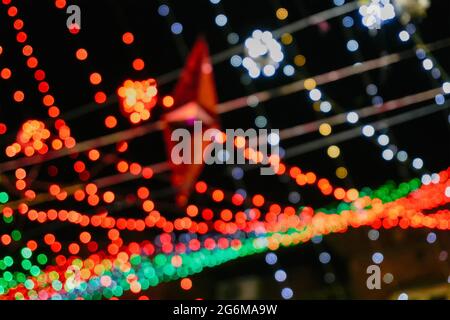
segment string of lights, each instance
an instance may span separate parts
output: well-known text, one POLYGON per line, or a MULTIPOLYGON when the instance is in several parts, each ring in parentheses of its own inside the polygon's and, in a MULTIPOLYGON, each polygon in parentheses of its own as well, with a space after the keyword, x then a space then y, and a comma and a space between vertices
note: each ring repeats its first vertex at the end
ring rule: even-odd
MULTIPOLYGON (((446 210, 442 210, 435 213, 424 215, 415 210, 429 209, 450 202, 448 195, 448 170, 440 173, 433 185, 423 186, 415 192, 415 197, 404 197, 386 204, 384 208, 380 199, 361 198, 353 204, 359 209, 352 215, 351 211, 341 206, 339 214, 321 213, 312 213, 311 209, 304 208, 299 215, 300 220, 296 219, 284 226, 283 219, 269 228, 264 229, 263 233, 269 232, 269 236, 264 240, 260 237, 237 242, 229 248, 213 249, 215 245, 206 249, 200 249, 195 260, 199 263, 206 262, 205 266, 213 266, 238 257, 267 250, 276 250, 280 245, 287 246, 304 242, 318 235, 345 231, 350 226, 355 228, 371 224, 375 227, 391 228, 397 224, 403 228, 424 226, 422 227, 445 229, 449 227, 448 221, 450 212, 446 210), (297 223, 301 223, 296 231, 291 231, 285 234, 279 230, 292 230, 297 223), (212 261, 204 260, 206 256, 217 257, 212 261), (432 192, 436 197, 423 197, 432 192), (400 207, 409 208, 401 211, 400 207), (367 212, 362 214, 361 209, 367 212)), ((87 265, 77 258, 60 259, 61 272, 53 268, 47 270, 54 275, 27 282, 28 286, 9 291, 17 299, 25 298, 26 293, 31 293, 31 297, 36 296, 35 286, 41 287, 39 294, 40 299, 52 298, 57 299, 65 297, 58 293, 62 288, 64 282, 66 290, 70 298, 70 292, 76 295, 80 289, 84 292, 102 291, 106 290, 108 299, 108 287, 121 286, 119 297, 125 289, 137 293, 151 285, 155 285, 161 281, 165 281, 201 271, 203 267, 190 267, 189 255, 178 254, 169 259, 164 255, 156 255, 153 261, 149 264, 144 263, 148 256, 142 256, 134 261, 133 256, 125 252, 116 252, 117 256, 101 260, 92 256, 87 265), (85 282, 86 275, 91 276, 91 271, 87 272, 81 278, 75 279, 80 282, 72 287, 73 281, 61 281, 63 276, 74 279, 74 269, 68 274, 67 262, 80 270, 83 266, 94 271, 96 263, 100 263, 103 267, 97 270, 98 276, 94 276, 91 281, 85 282), (150 283, 144 279, 149 280, 138 266, 162 267, 160 271, 154 269, 151 273, 153 279, 150 283), (49 280, 52 287, 46 286, 49 280)), ((139 255, 140 250, 138 245, 130 244, 128 249, 130 254, 139 255)), ((26 259, 32 257, 32 250, 22 250, 22 256, 26 259)), ((39 266, 29 272, 38 273, 39 266)), ((402 192, 409 188, 402 184, 402 192)), ((88 294, 84 298, 95 298, 88 294)), ((419 184, 418 180, 414 180, 414 184, 419 184)), ((169 236, 166 240, 171 241, 169 236)))
MULTIPOLYGON (((280 27, 272 31, 254 30, 246 41, 232 28, 231 20, 220 0, 209 0, 214 11, 213 22, 223 33, 230 48, 213 56, 213 63, 228 61, 241 79, 246 95, 218 105, 219 115, 250 107, 252 126, 262 129, 272 128, 264 102, 303 92, 316 113, 313 120, 281 129, 278 135, 266 137, 271 145, 283 141, 289 148, 281 148, 280 155, 266 156, 243 137, 235 137, 232 144, 251 165, 229 167, 226 171, 230 181, 216 180, 207 174, 192 183, 192 194, 181 207, 172 202, 182 189, 163 175, 173 169, 168 161, 147 164, 138 145, 146 135, 171 129, 166 117, 154 120, 151 116, 177 108, 176 94, 168 96, 160 86, 177 78, 179 69, 155 79, 134 80, 127 76, 114 82, 118 92, 108 97, 107 71, 93 66, 95 50, 79 44, 82 34, 79 24, 68 27, 74 62, 87 68, 84 77, 93 93, 91 110, 75 109, 64 114, 57 106, 45 73, 24 30, 25 23, 13 0, 2 0, 18 43, 26 62, 25 68, 31 70, 37 83, 39 98, 47 113, 22 120, 15 134, 7 121, 0 123, 0 132, 10 144, 5 146, 7 161, 0 163, 0 246, 3 252, 0 258, 0 299, 116 299, 128 297, 147 299, 154 288, 164 283, 177 281, 184 292, 193 289, 196 274, 257 253, 273 271, 283 299, 297 298, 301 294, 287 271, 280 249, 311 242, 321 265, 323 279, 338 296, 341 280, 334 264, 338 261, 323 241, 330 234, 343 234, 363 227, 372 243, 371 261, 381 266, 387 254, 379 244, 380 230, 425 230, 427 242, 438 248, 438 232, 450 229, 450 168, 435 174, 426 168, 422 156, 411 159, 388 131, 394 126, 447 110, 450 106, 446 100, 450 90, 445 71, 430 53, 450 46, 449 38, 425 45, 411 21, 394 31, 402 43, 416 42, 414 48, 364 61, 359 43, 353 35, 344 41, 348 52, 358 56, 357 63, 313 76, 308 76, 306 58, 298 48, 293 33, 314 25, 323 33, 330 28, 329 19, 339 18, 348 32, 352 30, 358 7, 363 24, 373 37, 384 24, 396 22, 395 13, 404 20, 405 3, 380 2, 380 16, 369 15, 376 9, 365 3, 334 0, 334 7, 290 23, 288 17, 293 14, 278 1, 272 4, 280 27), (322 90, 322 86, 355 76, 369 77, 368 72, 391 66, 415 57, 435 82, 431 88, 385 102, 372 80, 365 84, 366 94, 372 105, 361 108, 343 108, 322 90), (412 173, 421 176, 406 182, 389 182, 373 190, 353 183, 351 167, 344 162, 343 151, 337 144, 363 136, 381 148, 383 160, 411 164, 412 173), (275 170, 277 180, 287 192, 253 191, 249 183, 250 171, 267 163, 275 170), (73 129, 80 125, 76 118, 99 109, 99 133, 78 142, 66 121, 70 118, 73 129), (287 161, 315 150, 325 150, 328 157, 335 163, 331 175, 319 168, 302 163, 292 165, 287 161), (281 81, 296 80, 277 87, 258 86, 264 81, 271 84, 279 76, 281 81), (306 195, 319 199, 319 205, 310 205, 306 195), (104 108, 114 103, 118 105, 114 110, 104 108), (293 138, 305 137, 300 144, 293 138), (319 138, 306 135, 320 133, 319 138)), ((168 0, 160 0, 156 13, 166 20, 181 59, 186 59, 188 26, 179 22, 173 5, 168 0)), ((139 50, 139 34, 127 27, 115 36, 131 57, 127 71, 140 77, 148 66, 139 50)), ((1 65, 0 80, 12 85, 19 74, 12 65, 1 65)), ((12 104, 16 106, 28 101, 32 95, 24 88, 13 89, 12 104)), ((228 139, 224 131, 216 130, 215 143, 225 146, 228 139)), ((394 282, 394 271, 386 270, 382 279, 387 284, 394 282)), ((64 0, 55 0, 55 7, 63 14, 68 4, 64 0)), ((10 55, 8 47, 0 46, 0 55, 10 55)), ((439 261, 447 260, 446 251, 440 250, 439 261)), ((403 290, 400 298, 409 297, 403 290)), ((365 181, 363 185, 380 184, 365 181)))

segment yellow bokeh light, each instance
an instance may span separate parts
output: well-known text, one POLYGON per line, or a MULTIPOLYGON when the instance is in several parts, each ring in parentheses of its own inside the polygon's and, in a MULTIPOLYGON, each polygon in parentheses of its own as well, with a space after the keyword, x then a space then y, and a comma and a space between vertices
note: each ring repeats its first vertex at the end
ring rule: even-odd
POLYGON ((328 123, 324 123, 320 125, 319 130, 320 134, 324 136, 327 136, 331 134, 332 132, 332 128, 328 123))
POLYGON ((340 179, 345 179, 348 175, 348 170, 344 167, 340 167, 336 169, 336 176, 340 179))
POLYGON ((321 111, 320 106, 321 106, 321 102, 319 101, 317 101, 313 103, 313 110, 317 112, 320 112, 321 111))
POLYGON ((302 55, 300 54, 295 56, 294 61, 295 65, 296 65, 300 67, 305 65, 306 61, 306 58, 302 55))
POLYGON ((335 146, 335 145, 328 147, 327 153, 330 158, 335 158, 339 157, 340 153, 340 151, 339 147, 335 146))
POLYGON ((311 79, 307 79, 304 81, 304 85, 305 89, 310 91, 316 88, 316 84, 317 85, 315 80, 310 78, 311 79))
POLYGON ((284 45, 288 45, 292 43, 293 39, 292 35, 288 33, 284 33, 281 38, 281 40, 284 45))
POLYGON ((278 10, 277 8, 276 15, 279 20, 285 20, 288 16, 288 10, 284 8, 279 8, 278 10))

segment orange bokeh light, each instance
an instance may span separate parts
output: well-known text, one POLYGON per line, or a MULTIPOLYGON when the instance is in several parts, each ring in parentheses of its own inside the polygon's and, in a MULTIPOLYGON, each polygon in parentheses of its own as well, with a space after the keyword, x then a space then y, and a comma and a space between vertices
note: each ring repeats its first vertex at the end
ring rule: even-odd
POLYGON ((88 56, 88 52, 85 49, 81 48, 76 51, 76 58, 81 61, 82 61, 86 60, 88 56))
POLYGON ((142 81, 134 81, 128 80, 124 82, 123 86, 119 88, 118 93, 120 99, 121 113, 128 117, 131 123, 136 124, 149 119, 151 114, 151 110, 156 104, 158 91, 156 85, 156 81, 153 79, 142 81))
POLYGON ((134 36, 131 32, 127 32, 123 34, 122 39, 123 42, 128 45, 132 44, 134 41, 134 36))

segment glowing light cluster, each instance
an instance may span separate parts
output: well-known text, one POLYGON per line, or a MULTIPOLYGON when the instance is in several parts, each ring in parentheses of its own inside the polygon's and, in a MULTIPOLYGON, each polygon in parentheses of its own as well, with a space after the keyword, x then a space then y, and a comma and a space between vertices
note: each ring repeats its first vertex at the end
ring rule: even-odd
MULTIPOLYGON (((297 245, 327 234, 345 232, 352 228, 370 226, 374 229, 399 227, 403 229, 412 228, 426 228, 442 230, 450 230, 450 210, 439 210, 425 215, 422 211, 441 207, 450 202, 448 191, 450 187, 449 176, 450 168, 437 174, 432 183, 420 187, 420 181, 415 179, 408 183, 403 183, 396 187, 392 182, 374 191, 366 189, 359 192, 360 196, 351 203, 341 203, 335 208, 314 210, 309 207, 300 208, 299 212, 289 210, 281 211, 275 206, 267 214, 263 220, 255 220, 245 229, 246 236, 228 238, 226 235, 218 236, 213 233, 202 239, 195 237, 175 237, 170 233, 160 234, 153 243, 149 241, 124 243, 121 237, 121 229, 110 229, 107 236, 111 241, 106 252, 100 249, 97 242, 92 239, 93 234, 85 231, 80 233, 80 243, 71 242, 67 248, 69 255, 64 257, 62 244, 51 234, 45 235, 44 242, 58 255, 55 259, 55 264, 48 264, 49 259, 46 255, 39 253, 39 245, 37 241, 29 241, 21 250, 23 272, 13 274, 8 271, 3 272, 3 280, 0 284, 0 297, 11 299, 94 299, 120 297, 126 291, 136 294, 163 282, 184 279, 190 275, 202 272, 206 267, 217 266, 234 259, 288 246, 297 245), (83 260, 77 255, 86 249, 92 253, 83 260)), ((20 233, 15 232, 2 236, 2 241, 9 244, 12 240, 19 241, 21 237, 20 233)), ((6 255, 0 262, 3 269, 9 268, 16 262, 6 255)), ((71 211, 56 215, 66 220, 76 219, 71 211)), ((283 281, 287 278, 285 272, 277 270, 275 277, 278 281, 283 281)), ((329 263, 330 255, 326 252, 322 252, 319 257, 322 263, 329 263)), ((193 217, 199 213, 195 207, 189 207, 186 212, 193 217)), ((193 284, 188 280, 182 280, 183 289, 188 290, 193 284)), ((3 213, 9 220, 12 216, 10 210, 4 209, 3 213)), ((285 289, 285 298, 289 298, 293 292, 285 289)), ((382 254, 374 254, 375 261, 382 259, 382 254)), ((253 200, 256 204, 260 203, 256 195, 253 200)), ((39 219, 39 212, 34 213, 39 219)), ((26 207, 20 210, 25 213, 26 207)), ((270 264, 275 260, 271 257, 270 264)), ((105 223, 98 221, 99 225, 105 223)), ((198 188, 203 191, 204 187, 198 188)))
MULTIPOLYGON (((249 234, 248 238, 233 239, 209 237, 201 242, 195 239, 190 240, 188 246, 181 243, 174 243, 174 238, 167 234, 159 235, 159 246, 148 242, 140 244, 134 242, 117 246, 113 253, 96 252, 84 260, 75 255, 66 257, 59 255, 54 265, 38 267, 48 260, 47 256, 35 252, 38 247, 36 242, 30 242, 21 251, 23 259, 21 264, 29 275, 22 274, 15 282, 5 271, 7 282, 2 282, 3 297, 15 299, 94 299, 120 297, 127 291, 136 294, 164 282, 184 279, 189 276, 203 271, 206 267, 217 266, 237 258, 299 244, 309 241, 318 236, 334 233, 346 232, 350 228, 357 228, 369 225, 374 229, 399 227, 403 229, 412 228, 426 228, 444 230, 450 230, 450 210, 441 210, 425 215, 420 211, 438 207, 450 202, 450 198, 445 196, 444 191, 449 187, 448 170, 440 173, 438 182, 413 191, 418 180, 411 182, 411 188, 403 184, 397 190, 391 186, 388 190, 384 187, 370 195, 390 195, 396 197, 413 192, 412 196, 402 197, 384 204, 380 199, 363 196, 355 201, 351 206, 341 204, 334 211, 315 211, 311 208, 304 208, 296 215, 280 215, 280 219, 272 224, 270 229, 259 228, 256 237, 249 234), (160 253, 158 247, 172 247, 166 254, 160 253), (37 263, 33 264, 30 259, 36 259, 37 263)), ((80 242, 87 244, 91 242, 91 235, 83 232, 80 236, 80 242)), ((275 275, 277 281, 284 281, 287 275, 282 270, 278 270, 275 275)), ((112 230, 108 233, 114 244, 119 240, 119 233, 112 230)), ((326 252, 322 252, 319 257, 322 263, 329 263, 330 255, 326 252)), ((80 246, 74 243, 68 246, 71 254, 77 254, 80 246)), ((53 236, 46 236, 46 243, 60 247, 53 236)), ((189 280, 182 280, 182 286, 185 290, 193 285, 189 280)), ((10 257, 2 258, 4 266, 12 265, 10 257)), ((379 262, 383 257, 377 252, 372 258, 379 262)), ((286 289, 285 295, 288 299, 292 293, 286 289)), ((274 259, 270 256, 269 263, 274 263, 274 259)))
POLYGON ((248 74, 253 78, 258 78, 262 74, 268 77, 273 76, 284 58, 281 45, 279 43, 273 36, 271 32, 267 31, 255 30, 252 34, 252 36, 245 41, 245 47, 246 55, 241 64, 248 70, 248 74))
POLYGON ((10 157, 14 157, 17 153, 23 152, 27 156, 32 156, 36 152, 43 154, 47 152, 48 148, 46 141, 50 136, 50 132, 42 121, 36 120, 28 120, 22 125, 21 129, 18 134, 17 138, 17 142, 7 147, 6 154, 10 157))
POLYGON ((370 29, 380 29, 383 23, 392 19, 395 18, 395 7, 391 4, 390 0, 372 0, 366 5, 362 5, 359 10, 362 17, 362 24, 370 29))
POLYGON ((118 93, 121 103, 121 112, 128 117, 131 123, 136 124, 148 120, 151 115, 151 109, 156 105, 158 92, 157 87, 156 80, 152 79, 142 81, 136 81, 128 80, 124 82, 123 86, 119 88, 118 93))

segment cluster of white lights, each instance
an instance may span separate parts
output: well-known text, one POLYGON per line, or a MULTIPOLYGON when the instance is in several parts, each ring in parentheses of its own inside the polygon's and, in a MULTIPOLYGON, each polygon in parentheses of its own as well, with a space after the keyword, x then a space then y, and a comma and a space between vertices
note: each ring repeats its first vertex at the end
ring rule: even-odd
POLYGON ((362 17, 362 21, 363 25, 370 29, 380 29, 383 22, 390 20, 395 18, 395 8, 390 2, 390 0, 370 0, 370 3, 366 5, 362 5, 359 10, 362 17))
POLYGON ((243 59, 242 64, 247 70, 251 78, 257 78, 262 74, 267 77, 273 76, 278 68, 280 63, 284 58, 281 45, 273 36, 271 32, 267 31, 255 30, 252 34, 252 36, 245 41, 245 47, 246 57, 243 59))

